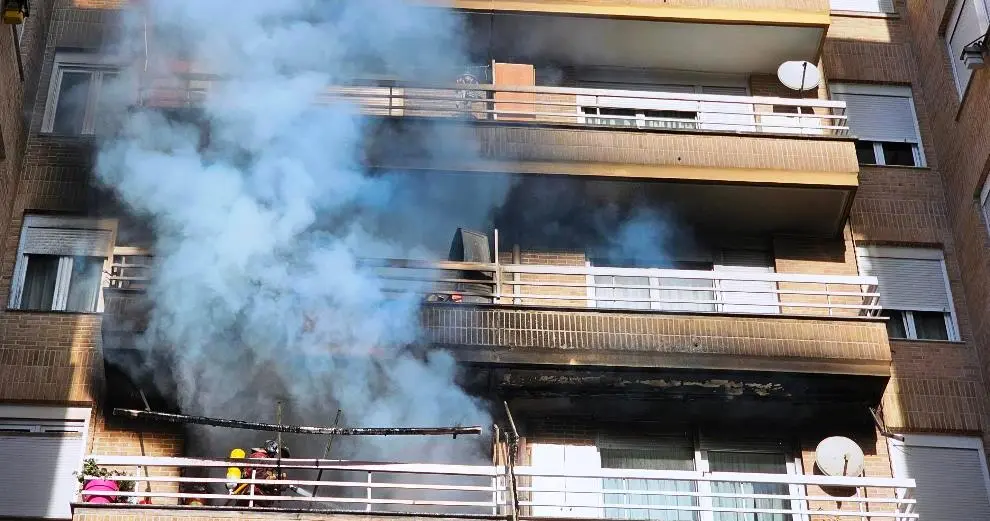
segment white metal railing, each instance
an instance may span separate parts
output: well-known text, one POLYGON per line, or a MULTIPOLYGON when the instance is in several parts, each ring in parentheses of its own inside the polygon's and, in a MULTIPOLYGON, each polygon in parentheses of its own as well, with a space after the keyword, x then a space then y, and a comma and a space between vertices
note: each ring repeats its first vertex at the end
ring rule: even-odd
POLYGON ((911 479, 830 477, 814 475, 615 469, 603 469, 577 472, 563 470, 550 472, 530 467, 515 467, 517 480, 528 483, 517 487, 523 513, 536 517, 577 517, 581 518, 720 521, 799 521, 811 516, 815 519, 884 519, 905 520, 918 518, 912 493, 915 483, 911 479), (830 495, 825 491, 843 489, 842 495, 830 495))
MULTIPOLYGON (((663 269, 425 261, 398 259, 366 259, 362 265, 379 276, 382 291, 393 293, 412 293, 424 295, 427 301, 439 301, 523 306, 561 307, 704 313, 854 316, 877 316, 882 308, 879 302, 878 281, 876 277, 663 269)), ((124 290, 144 290, 150 275, 150 256, 139 251, 117 249, 106 281, 109 288, 124 290)))
MULTIPOLYGON (((618 127, 830 136, 848 136, 845 102, 836 100, 658 92, 631 90, 531 86, 402 84, 379 86, 342 86, 328 88, 316 101, 346 100, 358 104, 366 114, 388 116, 458 117, 478 120, 524 121, 603 127, 618 127)), ((173 81, 152 84, 143 94, 145 103, 157 106, 194 106, 201 103, 216 81, 173 81)))
POLYGON ((515 488, 502 466, 380 463, 305 459, 230 460, 162 457, 93 456, 98 464, 125 469, 125 475, 107 479, 136 482, 133 492, 80 491, 80 496, 99 496, 143 500, 154 505, 195 504, 209 506, 340 509, 373 512, 440 513, 451 515, 490 515, 520 517, 725 521, 745 519, 759 521, 799 521, 805 519, 918 520, 912 493, 916 483, 911 479, 830 477, 811 475, 612 469, 576 472, 514 467, 515 488), (228 467, 243 468, 244 478, 233 479, 225 474, 228 467), (260 473, 277 468, 282 472, 280 479, 259 478, 260 473), (313 473, 323 469, 326 479, 315 480, 313 473), (228 491, 243 489, 238 495, 228 491))

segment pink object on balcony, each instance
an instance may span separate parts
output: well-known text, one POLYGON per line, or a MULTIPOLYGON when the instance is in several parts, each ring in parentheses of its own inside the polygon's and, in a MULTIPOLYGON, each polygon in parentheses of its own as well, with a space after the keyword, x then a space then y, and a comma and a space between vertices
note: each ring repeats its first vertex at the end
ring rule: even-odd
MULTIPOLYGON (((86 481, 82 490, 89 491, 99 492, 106 491, 119 491, 119 486, 115 481, 107 480, 101 480, 98 479, 86 481)), ((83 495, 82 500, 87 503, 98 504, 106 504, 114 502, 117 496, 95 496, 83 495)))

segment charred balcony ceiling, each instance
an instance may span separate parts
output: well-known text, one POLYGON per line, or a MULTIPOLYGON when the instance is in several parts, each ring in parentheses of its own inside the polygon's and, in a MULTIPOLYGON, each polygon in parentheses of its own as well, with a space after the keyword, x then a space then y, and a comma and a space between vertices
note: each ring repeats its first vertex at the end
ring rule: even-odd
POLYGON ((710 4, 737 4, 737 7, 711 8, 675 8, 663 3, 631 5, 605 2, 555 2, 525 1, 499 2, 459 0, 453 4, 464 9, 473 56, 528 63, 550 63, 573 66, 609 66, 740 74, 773 73, 782 62, 790 60, 817 61, 829 21, 828 2, 807 2, 804 10, 794 5, 779 9, 745 9, 742 2, 706 2, 710 4))

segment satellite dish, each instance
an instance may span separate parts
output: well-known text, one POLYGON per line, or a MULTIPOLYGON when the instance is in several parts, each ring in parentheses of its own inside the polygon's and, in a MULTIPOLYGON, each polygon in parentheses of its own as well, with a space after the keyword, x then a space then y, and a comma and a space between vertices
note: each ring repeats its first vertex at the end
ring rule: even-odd
POLYGON ((865 455, 857 443, 848 438, 840 436, 832 436, 820 442, 816 449, 816 464, 823 474, 834 477, 857 477, 863 473, 865 466, 865 455))
POLYGON ((817 67, 812 63, 805 61, 787 61, 780 65, 777 72, 778 78, 781 83, 793 90, 804 91, 813 89, 819 86, 821 79, 821 75, 817 67))

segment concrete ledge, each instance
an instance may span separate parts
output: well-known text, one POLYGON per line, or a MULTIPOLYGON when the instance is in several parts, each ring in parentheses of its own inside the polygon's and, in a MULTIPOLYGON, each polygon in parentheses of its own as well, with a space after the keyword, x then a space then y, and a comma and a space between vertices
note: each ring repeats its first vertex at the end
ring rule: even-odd
POLYGON ((573 310, 546 311, 510 308, 435 305, 424 308, 422 321, 430 342, 449 348, 457 357, 470 362, 505 364, 584 365, 668 368, 740 369, 747 370, 855 374, 889 376, 891 355, 884 323, 859 319, 771 317, 753 316, 643 314, 573 310))

